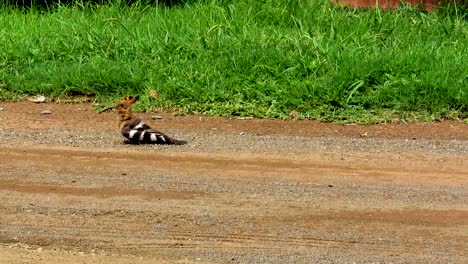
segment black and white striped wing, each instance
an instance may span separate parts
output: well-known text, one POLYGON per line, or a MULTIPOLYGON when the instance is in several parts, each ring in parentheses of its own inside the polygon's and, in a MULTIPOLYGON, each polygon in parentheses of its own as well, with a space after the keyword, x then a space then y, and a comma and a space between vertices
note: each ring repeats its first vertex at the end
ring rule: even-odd
POLYGON ((151 129, 146 130, 128 129, 122 131, 122 135, 130 141, 131 143, 136 144, 174 144, 173 139, 162 133, 151 129))
POLYGON ((129 128, 135 130, 146 130, 151 129, 151 127, 145 123, 142 119, 136 119, 130 123, 129 128))
POLYGON ((153 129, 142 120, 140 119, 135 119, 127 128, 123 128, 121 132, 123 136, 128 139, 130 143, 135 144, 171 144, 182 145, 188 142, 181 140, 177 140, 170 137, 161 132, 157 131, 153 129))

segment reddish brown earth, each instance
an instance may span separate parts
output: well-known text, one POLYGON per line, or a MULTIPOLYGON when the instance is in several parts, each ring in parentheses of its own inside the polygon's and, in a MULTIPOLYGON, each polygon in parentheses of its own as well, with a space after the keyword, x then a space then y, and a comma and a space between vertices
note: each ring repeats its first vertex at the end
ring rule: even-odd
POLYGON ((165 119, 152 121, 151 114, 141 114, 151 125, 175 137, 190 140, 187 146, 140 146, 124 145, 117 129, 115 113, 96 114, 89 104, 35 104, 24 102, 0 104, 0 229, 0 263, 432 263, 468 263, 468 125, 456 121, 422 124, 342 125, 310 121, 247 120, 161 114, 165 119), (40 115, 41 110, 51 110, 49 115, 40 115))
MULTIPOLYGON (((162 120, 155 121, 161 130, 168 128, 175 130, 203 133, 215 130, 221 133, 229 133, 241 131, 258 135, 284 135, 295 136, 324 137, 328 136, 357 138, 367 132, 367 136, 385 139, 403 139, 460 140, 468 140, 468 125, 457 121, 447 121, 431 123, 412 123, 406 124, 390 123, 374 125, 357 125, 349 124, 345 125, 307 120, 292 120, 288 121, 261 119, 248 120, 195 116, 174 116, 162 113, 157 115, 164 116, 162 120)), ((33 104, 26 102, 21 103, 3 103, 4 112, 1 119, 3 128, 12 128, 25 127, 33 129, 60 127, 74 129, 78 128, 107 129, 117 127, 116 118, 112 112, 98 114, 94 111, 91 104, 33 104), (52 115, 40 115, 41 110, 51 110, 52 115)), ((148 120, 152 114, 140 114, 148 120)))

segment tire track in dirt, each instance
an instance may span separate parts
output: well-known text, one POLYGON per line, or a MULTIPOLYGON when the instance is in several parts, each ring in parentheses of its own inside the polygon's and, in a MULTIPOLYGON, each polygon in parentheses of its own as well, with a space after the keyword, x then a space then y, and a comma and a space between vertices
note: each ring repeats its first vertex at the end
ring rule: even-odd
POLYGON ((191 199, 197 196, 203 195, 203 193, 173 191, 168 192, 151 190, 128 188, 129 189, 110 187, 112 186, 92 188, 87 187, 65 186, 54 184, 43 184, 30 182, 7 180, 0 180, 0 191, 11 191, 29 194, 50 194, 48 193, 78 196, 90 196, 100 198, 108 198, 122 196, 140 196, 148 200, 173 199, 191 199))
POLYGON ((463 156, 457 157, 440 155, 432 159, 419 160, 400 158, 396 160, 390 160, 384 155, 359 155, 346 161, 342 160, 324 160, 318 155, 305 158, 294 156, 293 159, 275 155, 253 156, 237 154, 156 153, 115 150, 111 149, 98 151, 94 150, 81 150, 57 148, 21 148, 2 145, 0 149, 0 154, 6 162, 2 167, 6 169, 13 167, 27 159, 28 162, 34 162, 37 168, 45 169, 64 168, 78 166, 84 171, 88 170, 98 173, 97 169, 103 166, 109 167, 120 167, 123 174, 127 171, 162 170, 171 170, 175 168, 180 171, 195 172, 209 172, 216 175, 223 174, 228 177, 248 175, 250 177, 260 174, 269 174, 284 175, 295 180, 314 177, 339 176, 352 180, 379 181, 393 181, 403 183, 415 182, 419 184, 429 181, 434 181, 434 184, 442 184, 446 182, 453 184, 467 183, 466 176, 468 172, 468 163, 462 163, 467 157, 463 156), (443 163, 435 168, 434 163, 443 163))
MULTIPOLYGON (((22 235, 27 238, 20 242, 46 247, 55 247, 62 248, 77 247, 81 251, 91 251, 97 248, 101 251, 134 252, 149 254, 153 249, 174 248, 198 248, 252 250, 259 250, 263 249, 278 250, 286 248, 293 251, 300 247, 299 252, 303 252, 312 248, 333 248, 344 250, 359 248, 374 252, 379 251, 383 253, 395 252, 401 252, 401 244, 391 240, 373 240, 365 241, 356 238, 344 239, 330 239, 317 237, 299 236, 268 235, 258 231, 250 230, 251 234, 212 232, 197 228, 193 231, 185 230, 177 230, 176 226, 164 233, 160 233, 150 228, 150 223, 144 220, 135 226, 137 219, 145 219, 144 215, 149 212, 139 212, 125 222, 123 217, 119 217, 123 222, 116 221, 115 214, 104 214, 104 218, 95 216, 91 221, 96 223, 112 221, 122 227, 102 228, 84 228, 79 225, 43 225, 39 228, 33 225, 18 224, 16 228, 29 230, 35 236, 22 235), (60 238, 39 232, 45 227, 54 234, 60 234, 60 238), (74 236, 66 235, 72 227, 74 236)), ((457 252, 457 247, 450 249, 442 249, 422 241, 413 241, 410 247, 405 246, 405 252, 414 254, 421 253, 449 253, 453 254, 457 252)), ((455 213, 455 217, 450 217, 449 221, 456 219, 452 225, 463 227, 463 222, 466 218, 466 212, 446 211, 444 212, 434 212, 431 218, 441 217, 447 213, 455 213)), ((461 233, 459 237, 450 237, 457 240, 458 250, 462 250, 467 241, 461 233)), ((171 215, 170 219, 175 223, 181 224, 186 222, 183 215, 171 215)), ((321 214, 328 215, 324 218, 333 219, 333 211, 320 211, 321 214)), ((349 229, 351 230, 360 226, 346 220, 349 229)), ((279 221, 282 224, 297 224, 297 221, 279 221)), ((378 213, 371 210, 360 212, 364 215, 378 213)), ((404 217, 408 215, 404 212, 399 212, 393 216, 399 215, 404 217)), ((340 212, 345 220, 349 212, 340 212)), ((85 216, 86 212, 77 213, 70 214, 85 216)), ((2 242, 19 242, 15 240, 7 241, 3 237, 2 242)), ((60 222, 66 219, 54 219, 54 222, 60 222)), ((391 228, 395 223, 386 221, 391 228)), ((32 215, 33 219, 37 219, 37 216, 32 215)), ((27 223, 32 220, 24 219, 27 223)), ((359 221, 366 221, 365 217, 359 221)), ((428 215, 426 210, 421 210, 428 215)), ((383 212, 389 216, 388 212, 383 212)), ((128 213, 123 214, 128 217, 128 213)))
POLYGON ((335 250, 348 259, 365 259, 370 256, 383 256, 387 259, 442 259, 448 254, 452 260, 461 260, 468 256, 465 246, 468 242, 468 211, 465 203, 468 199, 465 183, 466 168, 457 161, 452 161, 459 166, 432 168, 430 159, 407 161, 424 166, 412 167, 401 166, 402 161, 375 158, 371 164, 358 155, 347 162, 311 156, 306 158, 250 155, 175 153, 142 153, 110 149, 98 150, 78 150, 63 148, 19 148, 5 146, 0 149, 0 155, 5 162, 0 164, 0 186, 1 212, 0 244, 26 244, 34 247, 85 252, 101 252, 157 258, 181 259, 189 254, 222 263, 227 255, 239 256, 243 252, 256 259, 266 252, 280 256, 286 252, 316 260, 323 250, 335 250), (418 204, 418 208, 404 208, 412 204, 418 204), (410 189, 397 191, 403 184, 410 189), (451 184, 463 184, 454 189, 451 184), (368 203, 370 197, 374 197, 374 203, 368 203), (381 208, 376 207, 379 203, 387 205, 381 208), (329 187, 330 179, 336 186, 329 187), (361 257, 353 252, 362 252, 361 257), (175 184, 166 186, 167 181, 175 184))

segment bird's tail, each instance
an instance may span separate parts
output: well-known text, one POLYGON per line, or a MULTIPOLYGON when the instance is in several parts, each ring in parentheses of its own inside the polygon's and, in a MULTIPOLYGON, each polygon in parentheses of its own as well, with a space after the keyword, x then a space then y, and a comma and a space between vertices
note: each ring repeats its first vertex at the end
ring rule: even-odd
POLYGON ((184 140, 180 140, 174 139, 171 138, 171 143, 175 145, 184 145, 188 143, 188 142, 184 140))

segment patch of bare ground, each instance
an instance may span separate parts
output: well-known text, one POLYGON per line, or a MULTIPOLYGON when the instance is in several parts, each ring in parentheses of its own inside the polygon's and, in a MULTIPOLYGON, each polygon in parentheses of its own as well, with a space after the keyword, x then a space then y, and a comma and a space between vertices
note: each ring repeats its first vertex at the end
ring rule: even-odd
POLYGON ((115 113, 96 114, 89 104, 37 104, 23 103, 1 103, 0 123, 0 262, 13 263, 365 263, 463 263, 468 261, 468 165, 468 130, 466 125, 455 121, 426 124, 385 124, 368 126, 340 125, 309 121, 246 120, 192 116, 175 117, 162 113, 163 120, 151 121, 150 114, 141 114, 151 125, 173 136, 191 141, 187 146, 140 146, 124 145, 117 129, 115 113), (50 110, 50 114, 39 114, 44 110, 50 110))

